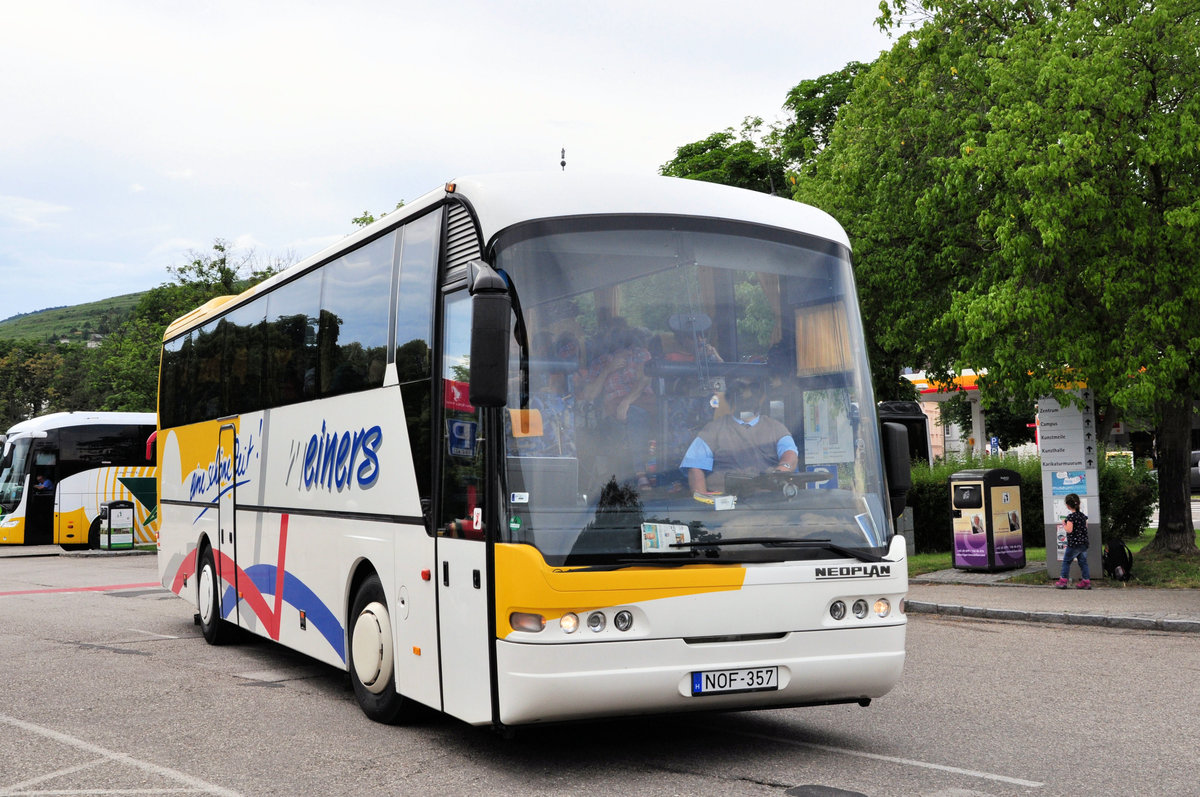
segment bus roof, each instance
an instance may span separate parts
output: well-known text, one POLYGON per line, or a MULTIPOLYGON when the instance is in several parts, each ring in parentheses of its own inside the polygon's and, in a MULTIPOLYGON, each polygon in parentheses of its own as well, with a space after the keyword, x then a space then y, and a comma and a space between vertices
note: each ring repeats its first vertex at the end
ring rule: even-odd
POLYGON ((451 194, 466 200, 477 214, 484 250, 500 232, 514 225, 542 219, 605 215, 669 215, 742 221, 810 234, 850 248, 848 237, 838 222, 827 213, 809 205, 753 191, 696 180, 650 175, 574 174, 547 172, 464 176, 422 196, 236 296, 219 297, 173 321, 164 332, 164 341, 243 301, 375 237, 434 206, 451 194))
POLYGON ((668 215, 739 220, 806 233, 830 240, 849 248, 850 244, 845 232, 832 216, 809 205, 749 190, 696 180, 647 175, 571 175, 555 173, 463 177, 453 182, 455 192, 468 200, 479 216, 484 244, 489 244, 496 234, 513 225, 537 219, 604 214, 668 215))
POLYGON ((7 429, 7 437, 11 439, 24 434, 49 431, 55 429, 67 427, 93 425, 157 425, 156 412, 104 412, 76 411, 53 413, 20 422, 7 429))

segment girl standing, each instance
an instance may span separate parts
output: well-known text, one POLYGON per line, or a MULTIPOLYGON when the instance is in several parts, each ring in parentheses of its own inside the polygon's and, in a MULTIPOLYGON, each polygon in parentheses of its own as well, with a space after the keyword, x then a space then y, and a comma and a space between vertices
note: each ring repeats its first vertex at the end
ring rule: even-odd
POLYGON ((1081 570, 1082 578, 1075 586, 1079 589, 1091 589, 1090 573, 1088 562, 1088 547, 1087 516, 1080 511, 1080 497, 1072 492, 1065 497, 1065 503, 1070 512, 1064 520, 1064 527, 1067 534, 1067 545, 1062 562, 1061 574, 1055 586, 1060 589, 1066 589, 1070 584, 1069 575, 1070 565, 1073 559, 1077 559, 1081 570))

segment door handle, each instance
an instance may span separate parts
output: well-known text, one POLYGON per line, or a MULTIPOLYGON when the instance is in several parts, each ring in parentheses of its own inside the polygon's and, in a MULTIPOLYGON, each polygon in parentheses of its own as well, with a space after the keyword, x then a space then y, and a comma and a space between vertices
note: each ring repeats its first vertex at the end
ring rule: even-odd
POLYGON ((448 561, 443 561, 442 573, 443 579, 443 585, 447 587, 449 586, 449 565, 448 561))

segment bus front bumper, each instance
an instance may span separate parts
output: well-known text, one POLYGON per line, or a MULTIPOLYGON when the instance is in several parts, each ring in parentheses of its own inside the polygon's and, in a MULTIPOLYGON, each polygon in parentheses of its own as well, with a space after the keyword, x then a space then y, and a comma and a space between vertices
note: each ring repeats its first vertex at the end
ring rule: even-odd
POLYGON ((690 643, 680 639, 645 639, 617 642, 551 644, 524 644, 498 640, 497 657, 500 723, 510 725, 627 715, 774 707, 867 700, 883 696, 895 686, 904 666, 905 623, 857 629, 840 629, 794 632, 772 640, 690 643), (692 696, 694 673, 777 667, 775 689, 692 696))

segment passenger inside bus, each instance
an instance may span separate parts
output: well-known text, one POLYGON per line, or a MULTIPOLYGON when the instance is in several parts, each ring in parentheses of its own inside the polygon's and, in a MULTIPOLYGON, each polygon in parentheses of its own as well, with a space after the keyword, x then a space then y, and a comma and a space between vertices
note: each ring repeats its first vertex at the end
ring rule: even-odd
POLYGON ((601 331, 588 347, 591 357, 582 388, 577 387, 576 398, 581 403, 588 429, 599 440, 606 440, 616 454, 616 460, 602 469, 635 475, 641 488, 650 486, 646 476, 647 447, 656 406, 655 397, 651 389, 652 379, 645 371, 644 365, 652 358, 648 348, 648 333, 630 328, 623 318, 609 318, 601 327, 601 331))
POLYGON ((34 476, 34 489, 40 491, 48 491, 53 490, 54 485, 51 479, 44 474, 34 476))
POLYGON ((699 496, 725 490, 727 477, 751 478, 772 470, 784 473, 795 473, 800 456, 795 441, 784 425, 768 415, 760 414, 764 403, 763 386, 759 381, 737 380, 730 385, 726 395, 731 411, 707 424, 691 443, 679 466, 687 474, 689 487, 699 496))

